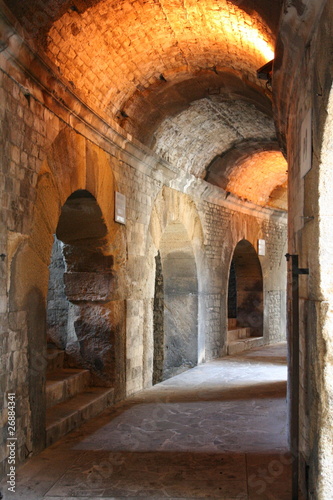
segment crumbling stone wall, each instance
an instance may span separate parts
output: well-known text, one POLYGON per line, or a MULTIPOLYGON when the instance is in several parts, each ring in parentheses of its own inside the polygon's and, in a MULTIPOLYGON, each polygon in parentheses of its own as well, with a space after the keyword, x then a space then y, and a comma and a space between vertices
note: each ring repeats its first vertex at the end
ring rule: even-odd
POLYGON ((55 236, 53 244, 49 269, 50 270, 48 291, 47 300, 47 341, 54 344, 59 348, 64 349, 67 343, 68 329, 68 317, 70 305, 66 296, 64 288, 64 283, 65 263, 63 253, 63 244, 55 236))
POLYGON ((117 274, 114 270, 114 259, 107 244, 109 234, 100 208, 95 198, 86 190, 78 190, 71 194, 62 208, 56 231, 57 235, 64 243, 63 257, 66 263, 66 271, 64 275, 64 288, 65 296, 71 303, 76 305, 76 316, 73 327, 76 336, 64 345, 69 358, 68 362, 73 366, 89 369, 95 385, 117 386, 116 375, 117 356, 115 352, 117 342, 115 337, 119 332, 119 326, 115 320, 114 306, 111 302, 117 287, 117 274))

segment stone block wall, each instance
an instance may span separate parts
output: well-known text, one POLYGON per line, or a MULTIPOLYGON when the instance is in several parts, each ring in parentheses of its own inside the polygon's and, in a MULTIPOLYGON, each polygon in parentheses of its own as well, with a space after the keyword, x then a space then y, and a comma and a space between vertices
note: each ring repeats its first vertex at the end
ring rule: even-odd
MULTIPOLYGON (((22 462, 34 450, 43 449, 43 436, 35 436, 33 439, 31 407, 36 394, 44 389, 44 377, 40 375, 46 366, 45 352, 39 353, 36 349, 33 341, 29 343, 27 302, 25 309, 18 306, 15 299, 15 285, 11 285, 11 277, 14 271, 15 254, 28 238, 34 208, 36 184, 45 147, 49 138, 55 134, 52 117, 48 110, 37 102, 28 102, 19 85, 7 75, 5 71, 0 71, 0 164, 1 186, 1 252, 4 256, 0 264, 2 268, 1 281, 0 318, 1 332, 0 363, 1 367, 0 434, 3 438, 0 450, 0 474, 5 473, 6 457, 8 450, 4 444, 7 437, 8 407, 7 393, 16 393, 17 459, 22 462), (36 388, 33 392, 27 384, 28 377, 36 388)), ((43 417, 45 411, 42 407, 36 411, 43 417)), ((31 300, 38 300, 32 291, 31 300)), ((24 285, 17 283, 17 288, 24 285)))

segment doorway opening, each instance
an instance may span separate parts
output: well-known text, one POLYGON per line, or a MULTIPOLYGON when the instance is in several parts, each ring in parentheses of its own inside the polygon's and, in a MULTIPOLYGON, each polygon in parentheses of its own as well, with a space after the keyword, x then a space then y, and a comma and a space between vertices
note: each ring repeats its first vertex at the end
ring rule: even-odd
POLYGON ((237 245, 234 252, 230 267, 228 287, 228 322, 227 345, 228 354, 234 354, 253 347, 256 347, 263 344, 263 278, 261 266, 257 253, 251 243, 243 238, 237 245))
POLYGON ((198 291, 197 270, 194 253, 184 225, 179 222, 173 222, 168 225, 163 235, 159 251, 155 259, 156 264, 155 281, 154 314, 154 347, 153 384, 163 381, 197 365, 198 359, 198 291))
MULTIPOLYGON (((62 208, 54 240, 51 256, 47 308, 47 336, 49 344, 53 344, 56 348, 65 350, 67 354, 72 354, 72 363, 95 372, 100 362, 87 356, 86 341, 79 340, 78 335, 82 321, 82 316, 94 305, 107 301, 108 292, 107 287, 111 273, 113 261, 112 256, 104 256, 103 251, 107 230, 101 211, 94 196, 86 190, 77 190, 69 197, 62 208)), ((99 322, 97 316, 94 321, 99 322)), ((102 323, 98 326, 102 330, 102 323)))
POLYGON ((116 372, 115 362, 116 352, 115 328, 112 319, 112 309, 109 302, 113 283, 113 256, 107 254, 107 228, 100 208, 94 196, 86 190, 78 190, 73 193, 62 207, 52 249, 50 261, 46 328, 48 347, 46 383, 46 446, 50 445, 68 432, 99 413, 111 404, 114 399, 116 372))

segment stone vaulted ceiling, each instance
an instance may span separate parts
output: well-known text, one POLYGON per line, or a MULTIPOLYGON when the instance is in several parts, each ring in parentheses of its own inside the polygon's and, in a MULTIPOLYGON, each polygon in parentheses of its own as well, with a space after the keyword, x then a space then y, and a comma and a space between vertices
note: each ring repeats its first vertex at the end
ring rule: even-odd
POLYGON ((267 205, 272 200, 275 207, 285 208, 286 164, 277 147, 271 111, 270 92, 256 76, 257 69, 274 57, 274 46, 282 0, 49 0, 7 0, 8 5, 38 47, 43 50, 75 92, 95 110, 106 112, 128 132, 178 167, 258 204, 267 205), (249 189, 251 181, 257 183, 264 192, 261 197, 252 195, 258 189, 249 189), (229 166, 233 150, 242 152, 235 159, 235 171, 229 166), (244 144, 252 143, 247 155, 244 144), (273 192, 282 194, 271 196, 273 192))

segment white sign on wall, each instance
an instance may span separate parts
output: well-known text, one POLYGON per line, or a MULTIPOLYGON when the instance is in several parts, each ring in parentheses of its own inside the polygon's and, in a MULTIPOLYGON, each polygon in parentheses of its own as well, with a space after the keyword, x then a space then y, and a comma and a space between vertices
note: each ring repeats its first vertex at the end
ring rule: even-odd
POLYGON ((115 221, 122 224, 126 225, 126 196, 118 192, 115 192, 115 221))
POLYGON ((300 138, 301 142, 300 147, 300 163, 301 177, 303 177, 308 173, 312 166, 312 112, 311 107, 306 113, 302 122, 301 129, 301 134, 300 138))
POLYGON ((261 256, 265 256, 266 252, 266 241, 262 239, 258 239, 258 255, 261 256))

